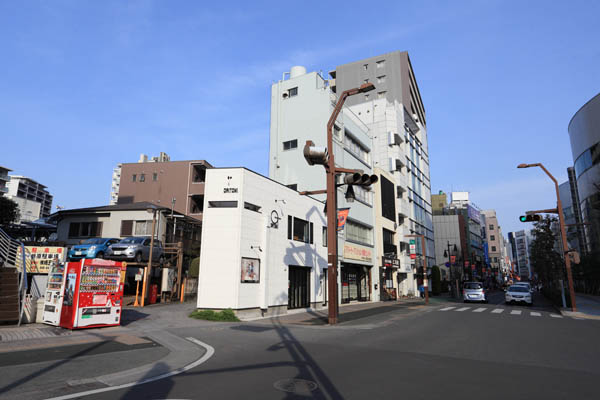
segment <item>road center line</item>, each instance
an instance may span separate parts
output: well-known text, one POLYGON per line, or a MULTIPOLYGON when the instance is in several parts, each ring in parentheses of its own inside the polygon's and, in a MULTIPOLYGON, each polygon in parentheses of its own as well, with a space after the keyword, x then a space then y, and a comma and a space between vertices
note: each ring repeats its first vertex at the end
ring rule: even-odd
POLYGON ((540 317, 541 315, 541 313, 537 312, 531 312, 530 314, 531 316, 540 317))
POLYGON ((556 318, 564 318, 560 315, 554 314, 550 314, 551 317, 556 318))
POLYGON ((92 390, 51 398, 46 400, 64 400, 76 398, 125 388, 140 385, 173 376, 179 374, 202 364, 212 357, 215 351, 213 347, 192 337, 187 337, 186 339, 204 348, 206 352, 201 358, 185 366, 163 374, 138 381, 120 385, 92 390))
POLYGON ((510 314, 513 315, 521 315, 522 311, 520 310, 512 310, 510 314))
POLYGON ((457 308, 455 307, 447 307, 439 310, 440 311, 446 311, 451 310, 457 308))
POLYGON ((471 308, 472 307, 464 307, 457 309, 454 311, 461 312, 465 311, 467 310, 471 308))
POLYGON ((479 312, 477 313, 485 311, 488 308, 483 307, 482 308, 478 308, 472 311, 475 312, 479 312))
POLYGON ((491 312, 494 313, 498 314, 503 312, 504 310, 505 309, 497 308, 499 309, 495 309, 491 312))

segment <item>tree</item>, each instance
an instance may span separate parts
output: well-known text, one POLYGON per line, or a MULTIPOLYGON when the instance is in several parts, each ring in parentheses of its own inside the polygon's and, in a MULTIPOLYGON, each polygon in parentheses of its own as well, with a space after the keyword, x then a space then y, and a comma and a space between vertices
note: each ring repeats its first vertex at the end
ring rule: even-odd
POLYGON ((530 247, 530 261, 533 271, 538 274, 538 279, 546 286, 556 287, 557 281, 564 278, 564 264, 562 256, 556 251, 555 246, 557 239, 552 229, 552 224, 557 223, 557 219, 552 217, 547 217, 539 222, 535 223, 532 233, 534 237, 530 247))
POLYGON ((11 223, 16 222, 19 218, 19 211, 18 204, 12 200, 7 197, 0 195, 0 225, 7 225, 11 223))
POLYGON ((438 266, 434 265, 432 268, 431 274, 432 286, 432 293, 435 297, 441 293, 441 276, 440 269, 438 266))

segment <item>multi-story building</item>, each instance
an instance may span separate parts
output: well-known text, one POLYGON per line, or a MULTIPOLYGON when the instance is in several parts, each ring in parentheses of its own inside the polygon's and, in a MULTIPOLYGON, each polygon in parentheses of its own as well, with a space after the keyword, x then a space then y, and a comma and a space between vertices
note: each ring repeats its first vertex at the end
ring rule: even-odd
POLYGON ((432 214, 435 215, 443 215, 444 210, 448 205, 447 194, 440 190, 438 194, 431 194, 432 214))
POLYGON ((8 189, 6 185, 10 180, 10 178, 8 174, 12 170, 2 166, 0 166, 0 196, 2 196, 8 192, 8 189))
POLYGON ((144 154, 137 163, 120 163, 120 171, 117 204, 126 204, 146 201, 169 208, 201 221, 204 202, 204 187, 206 168, 213 168, 206 160, 180 161, 169 161, 167 154, 161 153, 160 158, 154 158, 149 161, 144 154))
POLYGON ((522 279, 529 280, 532 276, 532 271, 530 263, 530 246, 532 237, 529 231, 522 230, 513 233, 514 241, 514 251, 516 254, 516 263, 517 269, 516 271, 521 278, 522 279))
MULTIPOLYGON (((303 156, 302 149, 306 141, 313 141, 316 146, 326 147, 327 139, 326 125, 336 101, 327 81, 316 72, 307 73, 304 67, 293 67, 289 75, 284 73, 284 79, 272 85, 269 173, 270 178, 298 191, 326 189, 326 176, 322 166, 309 166, 303 156)), ((347 202, 342 186, 338 190, 338 208, 350 208, 345 228, 338 233, 338 259, 340 294, 340 301, 378 301, 380 297, 379 272, 376 267, 374 235, 375 221, 373 202, 373 191, 358 186, 354 187, 356 201, 347 202)), ((337 165, 350 169, 359 169, 369 174, 373 174, 372 139, 366 125, 348 109, 344 107, 335 125, 333 154, 337 165)), ((315 196, 324 201, 325 196, 315 196)))
POLYGON ((117 204, 118 200, 120 183, 121 174, 121 170, 122 164, 119 163, 113 170, 112 178, 111 183, 111 189, 109 205, 113 205, 117 204))
POLYGON ((485 234, 484 239, 487 243, 488 255, 491 272, 495 275, 500 273, 502 258, 502 252, 503 240, 495 210, 485 210, 481 213, 485 217, 484 232, 485 234))
POLYGON ((407 235, 414 234, 424 235, 429 267, 435 263, 435 244, 433 230, 428 142, 425 111, 413 69, 407 52, 396 51, 342 65, 330 72, 332 91, 339 94, 346 90, 357 87, 365 83, 374 83, 375 91, 350 97, 347 101, 351 109, 368 127, 373 140, 373 165, 391 173, 397 194, 396 207, 399 210, 395 240, 400 242, 400 260, 402 265, 409 264, 412 269, 421 264, 423 252, 420 241, 416 239, 418 259, 416 264, 411 262, 406 251, 410 240, 407 235))
POLYGON ((581 220, 585 234, 581 239, 585 240, 585 252, 595 252, 600 251, 600 94, 598 94, 579 109, 572 118, 568 126, 568 130, 574 163, 574 168, 577 193, 577 200, 580 210, 581 220))
POLYGON ((467 225, 462 214, 455 214, 453 215, 433 215, 433 219, 435 243, 435 254, 436 264, 440 267, 442 275, 442 279, 454 280, 455 279, 462 280, 465 274, 464 261, 464 255, 467 251, 467 225))
MULTIPOLYGON (((561 200, 566 227, 567 242, 570 249, 576 249, 581 255, 584 242, 583 240, 579 240, 583 238, 583 232, 580 215, 578 212, 579 208, 574 206, 572 194, 576 193, 576 188, 572 189, 572 183, 570 180, 559 185, 559 192, 561 200)), ((560 254, 562 247, 561 235, 558 225, 556 235, 557 242, 561 243, 559 250, 560 254)))
POLYGON ((20 222, 29 221, 33 221, 40 218, 44 218, 49 216, 51 212, 53 197, 47 190, 47 187, 30 178, 23 176, 11 175, 9 181, 6 185, 7 189, 6 196, 10 198, 18 204, 20 216, 20 222))

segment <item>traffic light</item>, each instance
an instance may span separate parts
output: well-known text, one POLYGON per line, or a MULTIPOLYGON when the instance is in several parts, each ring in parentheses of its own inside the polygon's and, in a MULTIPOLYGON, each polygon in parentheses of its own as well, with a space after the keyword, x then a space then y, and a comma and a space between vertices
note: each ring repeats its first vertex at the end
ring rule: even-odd
POLYGON ((307 141, 304 148, 303 153, 304 156, 309 165, 326 165, 329 160, 329 155, 327 147, 316 147, 312 141, 307 141))
POLYGON ((519 217, 519 220, 522 222, 537 222, 542 220, 543 218, 541 215, 537 214, 526 214, 528 215, 523 215, 519 217))
POLYGON ((344 184, 353 185, 358 185, 367 187, 379 181, 377 175, 370 175, 362 173, 357 172, 353 173, 344 175, 344 184))

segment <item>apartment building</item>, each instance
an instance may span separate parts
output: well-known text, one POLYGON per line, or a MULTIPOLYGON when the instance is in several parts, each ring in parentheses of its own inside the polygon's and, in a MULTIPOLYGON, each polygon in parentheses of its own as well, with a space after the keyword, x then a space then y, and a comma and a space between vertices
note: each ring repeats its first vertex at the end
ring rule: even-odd
POLYGON ((20 218, 20 222, 31 221, 49 216, 51 212, 53 197, 47 190, 47 187, 28 177, 15 175, 11 175, 9 180, 6 184, 7 191, 5 195, 17 203, 19 207, 20 218))
MULTIPOLYGON (((336 102, 336 97, 329 86, 329 82, 316 72, 307 73, 305 68, 296 66, 288 73, 284 73, 282 79, 271 86, 271 112, 269 174, 270 178, 298 191, 326 189, 326 175, 322 165, 309 166, 303 156, 302 148, 307 141, 313 141, 316 146, 326 147, 327 141, 326 125, 336 102)), ((375 224, 373 188, 354 187, 355 200, 351 202, 345 199, 346 186, 337 188, 338 209, 350 208, 345 227, 338 234, 339 297, 340 302, 367 301, 378 301, 380 297, 380 285, 375 252, 374 234, 375 224)), ((349 108, 343 108, 335 125, 333 152, 337 165, 350 169, 359 169, 368 174, 373 174, 372 139, 367 126, 349 108)), ((324 201, 325 195, 314 196, 324 201)))
POLYGON ((8 189, 6 185, 10 180, 10 178, 8 174, 12 170, 2 166, 0 166, 0 196, 1 196, 5 195, 8 191, 8 189))
POLYGON ((503 239, 495 210, 484 210, 480 213, 485 217, 485 222, 483 231, 484 233, 484 239, 487 244, 487 254, 489 262, 489 265, 493 274, 496 275, 500 273, 502 261, 502 253, 503 239))
POLYGON ((127 204, 147 201, 174 210, 198 220, 202 219, 204 199, 204 185, 206 169, 213 166, 204 160, 172 161, 163 152, 159 158, 148 159, 144 154, 137 163, 123 163, 112 172, 114 177, 118 170, 119 178, 117 204, 127 204))

